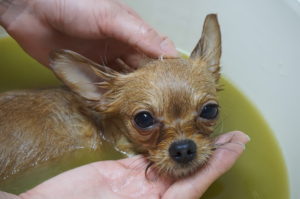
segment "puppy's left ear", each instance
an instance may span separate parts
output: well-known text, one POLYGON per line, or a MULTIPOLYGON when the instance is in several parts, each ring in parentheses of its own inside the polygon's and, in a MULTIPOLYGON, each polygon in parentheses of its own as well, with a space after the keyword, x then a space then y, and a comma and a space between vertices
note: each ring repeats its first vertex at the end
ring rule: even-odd
POLYGON ((87 100, 95 101, 100 99, 103 94, 108 91, 110 87, 112 82, 117 78, 118 74, 117 72, 107 67, 96 63, 84 57, 79 54, 69 50, 57 50, 52 52, 50 56, 50 67, 56 76, 71 90, 78 95, 82 97, 87 100))
POLYGON ((209 71, 212 72, 216 79, 216 82, 219 78, 220 63, 221 51, 221 34, 217 16, 216 14, 211 14, 206 16, 205 20, 201 37, 199 41, 194 49, 191 54, 190 59, 197 62, 201 60, 202 61, 206 62, 209 71))

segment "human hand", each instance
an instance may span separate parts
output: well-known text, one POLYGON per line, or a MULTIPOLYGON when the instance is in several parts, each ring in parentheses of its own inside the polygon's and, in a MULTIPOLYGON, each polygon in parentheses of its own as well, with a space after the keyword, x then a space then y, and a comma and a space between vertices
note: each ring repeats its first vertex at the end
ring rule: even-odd
POLYGON ((216 150, 206 166, 202 168, 193 175, 176 181, 161 176, 157 177, 151 171, 150 175, 151 181, 145 177, 145 169, 147 165, 147 161, 141 156, 115 161, 107 161, 92 163, 66 172, 51 179, 20 195, 21 199, 54 199, 58 198, 71 199, 94 199, 120 198, 124 199, 129 198, 151 198, 174 199, 178 198, 195 199, 200 198, 210 185, 225 172, 229 170, 243 151, 246 143, 249 141, 249 137, 243 133, 239 132, 231 132, 221 135, 216 139, 216 143, 219 147, 216 150))
POLYGON ((168 38, 159 34, 139 17, 137 13, 125 5, 116 0, 86 0, 82 1, 68 0, 7 0, 0 2, 0 23, 7 31, 23 48, 28 53, 44 65, 48 65, 48 60, 49 52, 55 49, 69 49, 77 52, 99 63, 110 65, 117 58, 121 58, 128 64, 132 66, 138 65, 139 57, 143 54, 151 57, 168 56, 175 57, 177 53, 173 44, 168 38), (1 11, 1 5, 8 2, 10 4, 7 9, 3 11, 4 4, 1 11))

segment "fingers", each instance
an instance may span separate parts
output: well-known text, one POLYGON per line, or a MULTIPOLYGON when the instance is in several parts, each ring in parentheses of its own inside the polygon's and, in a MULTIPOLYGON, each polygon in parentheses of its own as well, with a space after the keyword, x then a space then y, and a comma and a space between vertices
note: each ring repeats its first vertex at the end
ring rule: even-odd
POLYGON ((215 141, 217 148, 207 165, 200 170, 194 175, 184 179, 178 181, 171 186, 166 193, 162 199, 171 199, 181 198, 196 199, 203 195, 203 194, 212 183, 218 178, 232 167, 235 162, 240 156, 245 149, 245 145, 250 139, 247 135, 241 132, 236 131, 221 135, 215 141))
POLYGON ((209 172, 207 174, 218 176, 222 175, 225 172, 230 169, 235 162, 245 149, 245 144, 250 141, 250 137, 242 132, 236 131, 224 134, 218 137, 215 142, 217 148, 213 156, 209 162, 209 166, 208 168, 209 172))
POLYGON ((104 30, 108 35, 120 40, 126 43, 149 56, 154 57, 164 56, 169 57, 177 57, 178 55, 174 45, 170 39, 157 33, 154 29, 147 24, 134 12, 127 12, 123 12, 118 14, 113 16, 115 17, 111 19, 112 21, 108 24, 104 30))

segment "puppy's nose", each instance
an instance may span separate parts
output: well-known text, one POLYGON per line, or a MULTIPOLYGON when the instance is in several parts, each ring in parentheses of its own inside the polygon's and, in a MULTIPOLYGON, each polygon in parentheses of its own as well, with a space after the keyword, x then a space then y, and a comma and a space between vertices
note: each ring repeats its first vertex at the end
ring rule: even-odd
POLYGON ((174 142, 173 142, 169 148, 169 153, 171 158, 176 162, 181 164, 185 164, 193 160, 196 156, 197 147, 194 141, 193 141, 189 139, 184 139, 186 140, 182 140, 174 142))

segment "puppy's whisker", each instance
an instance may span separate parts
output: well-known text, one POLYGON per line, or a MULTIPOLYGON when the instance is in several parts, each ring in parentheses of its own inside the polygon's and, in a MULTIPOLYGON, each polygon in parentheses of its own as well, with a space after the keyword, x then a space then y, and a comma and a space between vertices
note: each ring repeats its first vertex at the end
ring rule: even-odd
POLYGON ((224 124, 223 126, 224 122, 224 121, 223 117, 220 117, 219 121, 216 125, 214 129, 218 131, 215 131, 216 135, 217 134, 223 133, 224 124))
POLYGON ((147 166, 146 165, 145 173, 145 177, 147 180, 151 180, 150 179, 148 175, 148 171, 151 172, 151 169, 150 171, 148 170, 152 168, 149 167, 153 166, 154 163, 153 162, 149 162, 147 166))
POLYGON ((218 143, 213 145, 214 149, 215 150, 216 150, 225 144, 226 143, 218 143))
POLYGON ((130 175, 139 175, 144 172, 145 172, 146 167, 144 163, 141 163, 137 164, 133 166, 129 167, 131 168, 129 174, 130 175))
POLYGON ((106 65, 104 60, 103 56, 100 56, 100 59, 101 65, 105 66, 106 65))
POLYGON ((107 41, 105 44, 104 53, 104 57, 105 65, 107 65, 109 63, 106 55, 108 54, 108 49, 109 51, 108 46, 109 48, 107 41))
POLYGON ((217 125, 216 123, 215 130, 219 130, 215 132, 215 133, 219 135, 220 134, 225 132, 223 132, 224 128, 224 122, 228 119, 230 118, 227 116, 221 117, 223 116, 221 116, 219 121, 217 125), (222 125, 221 128, 220 127, 219 129, 220 125, 222 125))
POLYGON ((131 161, 132 162, 128 164, 128 166, 134 168, 139 168, 135 166, 143 165, 144 163, 144 157, 139 157, 137 158, 136 159, 131 161), (135 164, 137 165, 134 165, 135 164))
POLYGON ((108 59, 106 55, 104 55, 105 66, 106 65, 108 65, 109 64, 108 59))

